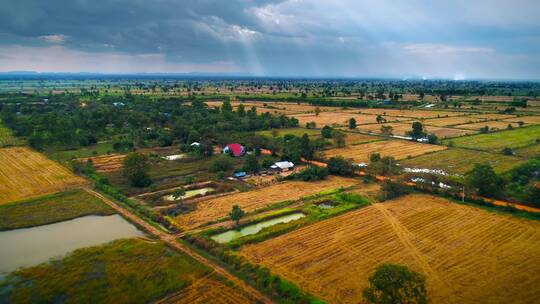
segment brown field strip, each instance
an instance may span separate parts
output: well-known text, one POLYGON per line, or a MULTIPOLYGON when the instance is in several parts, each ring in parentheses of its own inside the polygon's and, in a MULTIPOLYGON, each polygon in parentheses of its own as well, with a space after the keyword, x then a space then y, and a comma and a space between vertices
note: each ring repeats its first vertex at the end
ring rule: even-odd
POLYGON ((416 118, 420 119, 427 118, 435 118, 457 116, 461 116, 468 115, 468 113, 447 111, 438 111, 416 110, 410 110, 388 109, 375 109, 377 108, 364 109, 362 108, 354 111, 368 114, 383 115, 403 117, 416 118))
POLYGON ((191 212, 177 216, 175 220, 180 227, 185 230, 192 229, 209 222, 218 220, 227 217, 231 210, 233 205, 238 205, 247 212, 251 212, 271 205, 282 201, 299 199, 303 197, 313 195, 322 191, 342 187, 351 186, 359 182, 353 179, 336 177, 331 177, 325 180, 316 182, 288 181, 250 191, 233 194, 209 200, 202 201, 198 203, 195 210, 191 212))
POLYGON ((493 113, 490 113, 486 114, 479 114, 471 115, 471 118, 475 118, 488 119, 492 120, 495 119, 504 119, 515 118, 516 116, 517 115, 503 114, 493 113))
POLYGON ((520 116, 522 117, 517 117, 513 118, 505 119, 502 121, 509 122, 522 122, 526 124, 540 124, 540 116, 520 116))
POLYGON ((3 203, 32 197, 36 196, 65 190, 83 185, 87 183, 85 180, 72 174, 68 169, 53 161, 41 154, 25 147, 0 148, 0 204, 3 203))
POLYGON ((127 155, 125 154, 111 154, 109 155, 104 155, 86 158, 81 158, 77 160, 81 161, 85 164, 88 160, 92 160, 93 165, 96 171, 101 173, 106 172, 111 172, 120 170, 123 166, 123 162, 127 155))
POLYGON ((457 117, 452 117, 438 118, 428 119, 423 121, 423 124, 427 126, 431 126, 442 127, 458 125, 462 124, 475 123, 487 120, 483 118, 482 118, 467 116, 459 116, 457 117))
MULTIPOLYGON (((378 133, 382 133, 381 128, 383 125, 392 127, 392 131, 393 135, 406 136, 407 132, 412 130, 412 122, 410 123, 393 123, 377 124, 359 125, 356 129, 366 132, 378 133)), ((441 138, 446 138, 467 135, 477 133, 472 130, 459 129, 455 128, 449 128, 430 126, 425 126, 424 128, 428 134, 434 134, 441 138)))
POLYGON ((192 284, 179 292, 162 299, 155 302, 157 304, 175 303, 176 304, 204 304, 208 303, 223 304, 245 304, 254 303, 253 299, 243 291, 236 286, 232 286, 221 281, 212 274, 196 281, 192 284))
POLYGON ((307 226, 264 242, 243 247, 240 252, 251 261, 269 268, 273 272, 299 284, 303 289, 316 295, 330 303, 358 303, 362 301, 362 290, 368 286, 368 278, 377 266, 384 263, 402 264, 426 275, 429 303, 532 303, 538 300, 540 289, 538 283, 540 279, 540 223, 457 204, 438 197, 423 195, 410 195, 401 198, 367 207, 307 226))
POLYGON ((458 125, 454 127, 463 129, 472 130, 479 130, 487 126, 490 130, 495 129, 499 130, 508 129, 508 126, 511 125, 513 129, 519 127, 519 124, 517 122, 501 121, 486 121, 482 122, 469 124, 458 125))
POLYGON ((351 159, 355 162, 365 162, 369 160, 370 156, 375 153, 380 153, 382 157, 388 156, 392 156, 398 160, 409 157, 413 157, 436 151, 444 150, 448 147, 440 145, 432 145, 403 140, 388 140, 384 141, 379 141, 363 144, 355 145, 351 145, 341 148, 332 149, 324 151, 324 154, 326 158, 337 156, 341 156, 347 159, 351 159))
MULTIPOLYGON (((348 125, 349 119, 354 118, 357 124, 369 124, 376 123, 376 115, 366 114, 351 113, 337 112, 322 112, 318 115, 312 114, 305 114, 289 115, 289 116, 297 118, 300 126, 304 126, 310 122, 315 122, 317 127, 321 128, 326 125, 331 126, 344 126, 348 125)), ((407 120, 410 118, 397 117, 393 117, 385 116, 385 119, 390 122, 391 121, 400 121, 407 120)))

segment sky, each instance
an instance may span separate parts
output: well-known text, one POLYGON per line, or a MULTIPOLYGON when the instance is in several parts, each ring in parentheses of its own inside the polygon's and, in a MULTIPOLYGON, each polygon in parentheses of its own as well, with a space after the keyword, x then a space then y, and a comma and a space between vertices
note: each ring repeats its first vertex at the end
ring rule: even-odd
POLYGON ((540 0, 289 0, 285 1, 255 0, 2 0, 0 12, 0 71, 127 73, 217 73, 263 76, 316 77, 413 77, 463 79, 540 79, 540 0))

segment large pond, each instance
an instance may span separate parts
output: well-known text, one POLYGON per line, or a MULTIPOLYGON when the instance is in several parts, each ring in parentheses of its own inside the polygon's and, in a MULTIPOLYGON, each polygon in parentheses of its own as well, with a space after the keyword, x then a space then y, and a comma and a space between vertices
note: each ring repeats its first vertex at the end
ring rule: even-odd
MULTIPOLYGON (((201 195, 203 196, 209 193, 210 192, 215 191, 215 189, 210 187, 206 187, 204 188, 195 189, 191 190, 187 190, 184 195, 180 197, 180 198, 184 200, 193 197, 197 195, 201 195)), ((168 201, 176 201, 175 197, 171 194, 167 195, 166 195, 162 198, 168 201)))
POLYGON ((251 235, 255 234, 259 232, 263 229, 277 224, 290 222, 305 217, 305 214, 301 213, 294 213, 291 214, 275 218, 255 224, 243 227, 239 230, 235 230, 235 229, 224 232, 211 237, 215 241, 219 243, 226 243, 236 239, 247 235, 251 235))
POLYGON ((62 222, 30 228, 19 229, 8 231, 0 232, 0 277, 21 267, 37 265, 54 257, 61 257, 75 249, 97 245, 118 239, 142 236, 145 234, 117 214, 110 216, 86 216, 62 222))

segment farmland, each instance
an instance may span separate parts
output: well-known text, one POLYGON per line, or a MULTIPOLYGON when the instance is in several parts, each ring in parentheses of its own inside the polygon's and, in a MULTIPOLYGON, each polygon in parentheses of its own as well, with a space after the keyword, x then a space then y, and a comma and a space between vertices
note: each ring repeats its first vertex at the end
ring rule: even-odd
POLYGON ((493 120, 495 121, 487 121, 475 123, 459 125, 454 126, 458 128, 470 130, 480 130, 481 128, 488 127, 490 131, 491 130, 503 130, 508 129, 510 125, 512 127, 510 128, 515 128, 520 127, 519 122, 501 121, 493 120))
POLYGON ((471 170, 475 164, 488 164, 492 166, 496 172, 503 172, 511 169, 516 166, 525 162, 526 161, 518 157, 486 152, 455 148, 450 148, 450 149, 439 151, 400 161, 400 164, 404 167, 438 169, 453 174, 463 174, 471 170))
POLYGON ((351 159, 355 162, 365 162, 369 160, 371 154, 378 153, 382 156, 391 156, 399 160, 404 158, 418 156, 427 153, 447 149, 443 146, 424 144, 410 141, 400 140, 388 140, 384 141, 378 141, 362 144, 354 145, 350 145, 343 148, 337 148, 324 151, 325 158, 330 158, 336 156, 341 156, 347 159, 351 159))
POLYGON ((155 302, 158 304, 174 303, 179 304, 204 304, 208 303, 225 304, 247 304, 255 302, 247 294, 237 287, 231 285, 216 276, 212 275, 213 276, 207 276, 197 280, 193 283, 179 292, 155 302))
POLYGON ((434 118, 428 119, 423 121, 424 124, 430 126, 442 127, 459 125, 473 123, 481 122, 487 120, 484 118, 482 118, 470 116, 457 116, 459 117, 454 117, 434 118))
POLYGON ((540 257, 540 223, 490 212, 472 207, 452 203, 444 199, 426 195, 411 195, 387 202, 379 203, 304 227, 284 235, 256 244, 244 246, 240 252, 251 261, 267 267, 272 271, 298 284, 305 290, 314 294, 331 303, 359 303, 362 299, 361 291, 368 285, 367 277, 382 263, 399 263, 426 275, 429 301, 433 303, 468 303, 475 302, 506 303, 510 302, 529 303, 537 300, 538 290, 537 282, 540 278, 540 266, 536 262, 540 257))
MULTIPOLYGON (((296 114, 290 116, 297 118, 299 121, 300 126, 304 126, 310 122, 315 122, 317 127, 321 128, 326 125, 331 126, 347 126, 349 119, 354 118, 357 124, 364 124, 375 123, 377 117, 376 115, 366 114, 349 113, 339 112, 322 112, 318 115, 312 114, 296 114)), ((384 116, 387 122, 407 120, 410 118, 405 118, 384 116)))
POLYGON ((82 190, 73 190, 69 191, 57 193, 23 201, 19 201, 0 205, 0 231, 4 230, 13 229, 25 228, 53 223, 88 215, 109 215, 114 213, 110 207, 97 198, 82 190))
POLYGON ((69 189, 86 184, 85 180, 72 174, 68 169, 48 159, 44 155, 24 147, 1 148, 0 151, 0 191, 0 204, 8 202, 69 189))
POLYGON ((206 223, 227 217, 233 205, 238 205, 247 212, 252 212, 272 205, 284 201, 291 201, 299 199, 303 197, 313 195, 323 191, 343 187, 353 186, 357 182, 353 179, 333 177, 326 180, 315 182, 311 182, 294 181, 278 183, 267 187, 261 188, 247 192, 238 193, 199 202, 194 211, 177 216, 175 220, 179 227, 185 230, 193 229, 206 223))
POLYGON ((13 146, 20 145, 22 142, 17 138, 13 135, 10 129, 5 127, 2 125, 2 121, 0 119, 0 148, 3 147, 13 146))
POLYGON ((540 116, 519 116, 521 117, 510 118, 502 120, 502 121, 509 122, 522 122, 526 124, 540 124, 540 116))
MULTIPOLYGON (((309 136, 320 135, 320 130, 315 129, 299 128, 285 128, 283 129, 279 129, 275 130, 275 135, 276 133, 277 137, 281 137, 288 134, 296 136, 303 136, 303 134, 308 134, 309 136)), ((268 137, 272 137, 272 131, 259 131, 258 134, 263 135, 268 137)))
POLYGON ((528 158, 531 158, 540 156, 540 144, 535 144, 530 146, 518 149, 514 151, 517 155, 528 158))
MULTIPOLYGON (((406 136, 407 132, 411 131, 412 127, 411 128, 412 122, 410 123, 395 123, 373 124, 359 125, 357 128, 358 130, 366 132, 378 133, 382 133, 381 128, 383 126, 388 126, 392 128, 392 135, 406 136)), ((447 138, 476 133, 474 131, 455 128, 450 128, 430 126, 425 126, 424 128, 428 134, 434 134, 441 138, 447 138)))
POLYGON ((118 170, 122 169, 123 164, 126 154, 111 154, 107 155, 103 155, 90 157, 86 158, 81 158, 77 160, 85 163, 91 159, 93 166, 96 171, 101 173, 108 172, 118 171, 118 170))
POLYGON ((388 109, 359 109, 358 112, 369 114, 380 115, 384 115, 402 117, 415 118, 419 119, 432 118, 459 116, 467 115, 467 113, 447 111, 437 111, 415 110, 410 110, 388 109))
POLYGON ((515 148, 521 148, 535 143, 540 137, 540 126, 531 126, 528 127, 493 133, 475 135, 462 137, 444 141, 444 143, 449 143, 451 140, 455 146, 459 147, 476 149, 490 151, 499 151, 506 147, 515 148))
POLYGON ((77 250, 65 257, 52 262, 19 270, 8 275, 7 280, 0 284, 0 294, 4 294, 13 303, 44 302, 53 302, 60 297, 68 302, 77 303, 89 302, 98 303, 110 303, 114 302, 131 303, 147 303, 186 287, 207 275, 211 272, 210 268, 199 263, 187 255, 173 250, 161 242, 136 239, 125 239, 112 242, 104 245, 86 248, 77 250))

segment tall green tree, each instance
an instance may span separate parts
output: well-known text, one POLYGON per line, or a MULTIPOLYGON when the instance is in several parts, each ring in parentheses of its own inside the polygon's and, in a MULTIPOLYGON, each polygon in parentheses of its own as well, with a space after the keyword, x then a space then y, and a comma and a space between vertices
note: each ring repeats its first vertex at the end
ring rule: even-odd
POLYGON ((150 165, 149 159, 146 155, 136 152, 132 152, 127 156, 123 162, 123 174, 129 181, 132 186, 137 187, 145 187, 151 184, 152 182, 149 175, 150 165))
POLYGON ((423 304, 427 303, 426 281, 424 276, 416 272, 410 270, 405 266, 389 264, 384 264, 376 268, 375 272, 369 279, 370 286, 363 291, 363 295, 367 302, 375 304, 423 304))
POLYGON ((421 122, 413 122, 412 126, 412 130, 408 132, 408 135, 414 140, 420 139, 426 137, 426 133, 424 130, 424 128, 421 122))
POLYGON ((232 221, 234 221, 237 226, 238 226, 241 219, 242 218, 245 216, 245 211, 241 209, 241 207, 237 205, 234 205, 230 214, 229 215, 232 221))
POLYGON ((465 184, 469 187, 477 190, 479 195, 491 197, 495 196, 500 193, 501 188, 502 184, 502 180, 494 171, 490 164, 475 164, 474 168, 470 171, 465 174, 465 184))
POLYGON ((349 129, 356 129, 357 125, 357 123, 355 119, 354 118, 350 118, 348 124, 349 129))

